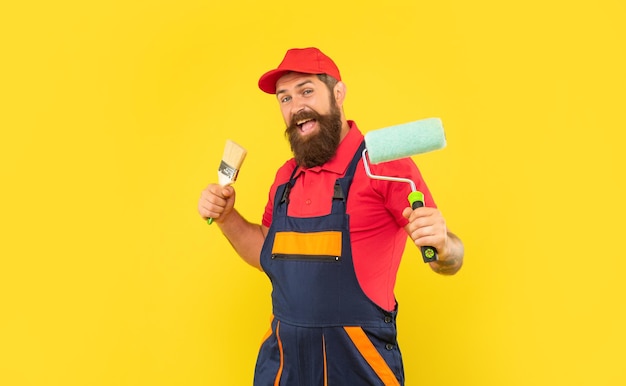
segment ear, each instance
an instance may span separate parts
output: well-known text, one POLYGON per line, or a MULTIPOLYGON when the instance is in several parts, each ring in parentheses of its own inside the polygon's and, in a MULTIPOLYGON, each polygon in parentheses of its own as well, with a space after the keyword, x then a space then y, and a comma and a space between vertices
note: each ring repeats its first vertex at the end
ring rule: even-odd
POLYGON ((334 86, 333 91, 337 105, 341 107, 343 104, 346 94, 347 90, 346 85, 342 82, 340 81, 334 86))

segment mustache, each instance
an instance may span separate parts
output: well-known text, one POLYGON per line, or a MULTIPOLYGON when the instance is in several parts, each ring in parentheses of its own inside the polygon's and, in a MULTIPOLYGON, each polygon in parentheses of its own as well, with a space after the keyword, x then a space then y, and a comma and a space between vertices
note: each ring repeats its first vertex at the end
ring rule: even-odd
POLYGON ((287 132, 290 132, 299 128, 297 122, 305 120, 312 120, 321 121, 322 115, 313 110, 305 110, 297 113, 293 115, 287 128, 287 132))

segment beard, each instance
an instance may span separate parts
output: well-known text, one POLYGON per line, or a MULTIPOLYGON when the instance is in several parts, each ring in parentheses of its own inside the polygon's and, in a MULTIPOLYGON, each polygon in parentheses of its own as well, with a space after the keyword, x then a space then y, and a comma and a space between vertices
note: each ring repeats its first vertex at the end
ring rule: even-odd
POLYGON ((301 112, 293 116, 290 123, 285 132, 285 134, 288 138, 296 163, 302 167, 309 168, 322 165, 331 159, 334 155, 339 145, 342 126, 340 111, 334 100, 332 100, 330 112, 324 115, 311 110, 301 112), (319 132, 303 136, 300 133, 300 129, 295 123, 304 119, 313 119, 317 121, 319 128, 319 132))

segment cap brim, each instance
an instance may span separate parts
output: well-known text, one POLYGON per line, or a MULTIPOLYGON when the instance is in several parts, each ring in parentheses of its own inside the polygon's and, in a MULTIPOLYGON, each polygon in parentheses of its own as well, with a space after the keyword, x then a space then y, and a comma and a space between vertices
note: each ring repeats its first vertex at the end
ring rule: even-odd
POLYGON ((276 82, 284 75, 292 71, 291 70, 279 69, 269 71, 260 77, 258 84, 259 88, 263 91, 269 94, 276 94, 276 82))

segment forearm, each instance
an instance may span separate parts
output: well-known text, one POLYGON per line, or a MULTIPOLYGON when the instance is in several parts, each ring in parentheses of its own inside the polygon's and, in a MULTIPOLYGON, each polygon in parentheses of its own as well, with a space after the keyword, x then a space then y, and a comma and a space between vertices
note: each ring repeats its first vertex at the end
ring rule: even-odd
POLYGON ((440 274, 447 275, 453 275, 459 271, 463 264, 464 248, 462 241, 457 236, 450 232, 447 233, 446 247, 443 253, 439 253, 438 260, 429 263, 432 270, 440 274))
POLYGON ((260 261, 260 255, 267 231, 262 225, 250 223, 245 219, 234 209, 228 216, 221 221, 216 221, 222 232, 228 240, 240 257, 249 264, 261 270, 260 261))

